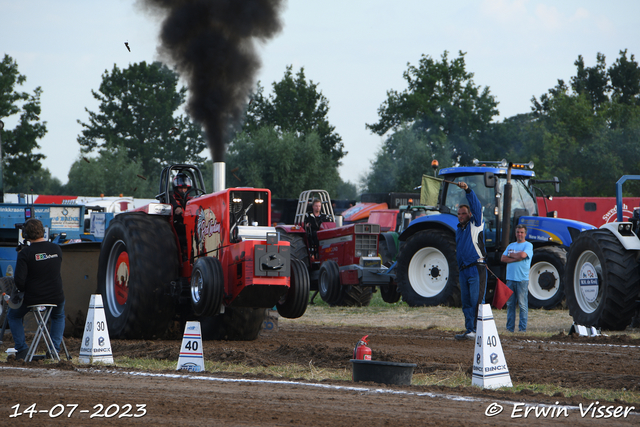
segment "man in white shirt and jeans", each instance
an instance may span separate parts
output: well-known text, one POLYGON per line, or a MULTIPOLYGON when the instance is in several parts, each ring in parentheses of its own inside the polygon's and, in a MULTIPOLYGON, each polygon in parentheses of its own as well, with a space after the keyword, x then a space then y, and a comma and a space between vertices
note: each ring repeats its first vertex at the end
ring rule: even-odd
POLYGON ((510 244, 506 249, 501 258, 502 263, 507 263, 506 284, 513 292, 507 303, 507 322, 506 327, 509 332, 514 332, 515 326, 516 301, 520 308, 519 331, 526 332, 528 316, 528 293, 529 273, 531 262, 533 255, 533 245, 525 240, 527 231, 523 224, 518 224, 515 230, 516 242, 510 244))

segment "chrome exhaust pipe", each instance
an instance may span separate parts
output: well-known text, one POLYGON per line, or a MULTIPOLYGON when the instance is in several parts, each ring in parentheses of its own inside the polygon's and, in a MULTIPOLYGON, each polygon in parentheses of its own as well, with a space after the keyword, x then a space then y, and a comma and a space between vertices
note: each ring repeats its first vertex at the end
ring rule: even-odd
POLYGON ((226 189, 225 174, 225 162, 213 162, 213 192, 215 193, 226 189))

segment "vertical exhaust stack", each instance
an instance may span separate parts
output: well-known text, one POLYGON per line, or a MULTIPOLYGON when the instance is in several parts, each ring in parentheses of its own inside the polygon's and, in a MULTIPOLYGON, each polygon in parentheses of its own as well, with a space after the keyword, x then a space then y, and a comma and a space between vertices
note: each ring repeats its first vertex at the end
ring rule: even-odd
POLYGON ((213 162, 213 191, 214 193, 225 190, 226 188, 225 175, 226 171, 225 162, 213 162))
MULTIPOLYGON (((240 1, 216 0, 141 0, 137 2, 144 5, 154 17, 163 16, 158 53, 162 59, 175 67, 188 86, 189 97, 186 109, 192 120, 203 126, 213 162, 223 161, 225 154, 225 144, 229 142, 231 130, 238 129, 243 119, 250 96, 255 89, 256 75, 261 63, 258 53, 260 45, 281 31, 280 13, 285 0, 244 0, 240 1)), ((222 184, 216 181, 215 188, 223 190, 224 186, 224 172, 218 176, 223 177, 222 184)))

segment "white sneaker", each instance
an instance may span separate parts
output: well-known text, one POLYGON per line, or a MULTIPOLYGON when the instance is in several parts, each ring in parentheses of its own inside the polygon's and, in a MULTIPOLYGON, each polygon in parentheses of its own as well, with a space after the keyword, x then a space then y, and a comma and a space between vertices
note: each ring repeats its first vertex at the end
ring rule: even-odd
POLYGON ((465 334, 465 338, 469 340, 475 340, 476 336, 476 333, 474 332, 467 332, 469 333, 465 334))

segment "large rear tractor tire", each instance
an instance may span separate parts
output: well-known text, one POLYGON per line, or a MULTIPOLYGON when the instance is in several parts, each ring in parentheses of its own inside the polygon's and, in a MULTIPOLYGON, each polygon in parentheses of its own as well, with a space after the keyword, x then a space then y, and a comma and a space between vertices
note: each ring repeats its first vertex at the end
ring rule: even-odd
POLYGON ((364 307, 369 306, 373 296, 373 289, 370 287, 366 287, 355 285, 348 286, 344 286, 341 294, 336 302, 332 305, 336 306, 355 307, 364 307))
POLYGON ((193 269, 191 279, 191 302, 193 313, 197 316, 213 316, 220 312, 220 308, 224 297, 224 279, 222 267, 220 262, 217 258, 211 257, 201 257, 196 262, 193 269))
POLYGON ((98 275, 98 291, 102 296, 110 338, 149 339, 162 336, 174 319, 175 307, 169 291, 170 282, 178 277, 178 251, 173 231, 165 218, 138 213, 124 213, 115 217, 110 224, 103 241, 99 258, 98 275))
POLYGON ((322 263, 319 270, 318 287, 319 293, 323 301, 330 305, 335 304, 341 296, 343 292, 339 276, 339 266, 335 261, 329 260, 322 263))
POLYGON ((410 237, 401 248, 397 258, 397 284, 403 299, 410 306, 460 305, 460 293, 455 240, 451 233, 443 230, 426 230, 417 233, 410 237))
POLYGON ((637 307, 637 300, 640 287, 640 272, 638 268, 637 251, 627 251, 613 233, 608 230, 599 229, 581 232, 570 248, 566 268, 566 299, 569 310, 576 324, 596 327, 609 330, 624 330, 631 322, 637 307))
POLYGON ((276 305, 279 314, 286 318, 300 318, 305 312, 309 301, 310 281, 307 267, 299 259, 291 258, 291 267, 290 288, 280 301, 276 305))
POLYGON ((529 285, 528 306, 531 308, 537 308, 552 309, 561 304, 564 298, 565 280, 564 276, 566 261, 566 252, 563 248, 550 246, 535 248, 532 260, 529 275, 529 285))
POLYGON ((251 341, 257 339, 262 327, 263 322, 265 318, 265 308, 259 308, 227 307, 224 313, 214 316, 199 318, 202 330, 202 336, 204 340, 251 341))
POLYGON ((309 264, 309 259, 307 247, 304 240, 303 234, 286 233, 280 228, 281 236, 281 240, 290 242, 291 252, 291 257, 302 261, 304 265, 308 268, 309 264))

